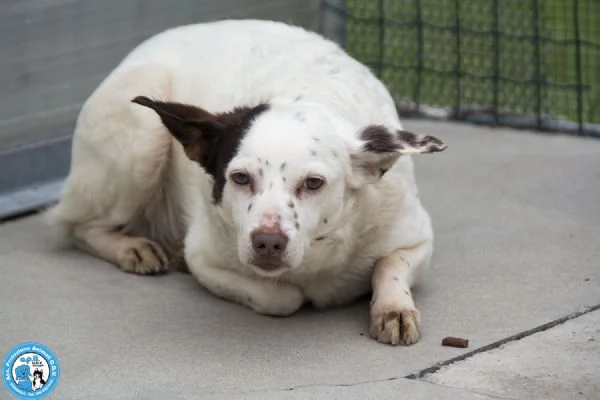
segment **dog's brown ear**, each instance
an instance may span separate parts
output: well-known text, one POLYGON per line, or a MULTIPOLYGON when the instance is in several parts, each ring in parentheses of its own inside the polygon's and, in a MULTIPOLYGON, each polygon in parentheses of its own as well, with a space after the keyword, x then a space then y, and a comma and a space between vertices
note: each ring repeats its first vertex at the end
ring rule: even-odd
POLYGON ((159 101, 153 100, 143 96, 138 96, 132 100, 132 102, 149 108, 155 111, 159 116, 165 126, 171 133, 182 145, 188 157, 192 160, 199 162, 202 166, 206 166, 206 160, 209 152, 215 139, 224 129, 223 125, 217 121, 216 116, 200 108, 190 105, 172 102, 159 101))
POLYGON ((352 161, 355 168, 359 170, 359 173, 369 181, 375 181, 391 168, 401 155, 408 154, 418 154, 439 152, 446 149, 447 145, 437 138, 433 136, 425 135, 421 135, 402 130, 392 130, 380 125, 371 125, 362 130, 359 137, 362 141, 362 147, 359 151, 352 154, 352 161))

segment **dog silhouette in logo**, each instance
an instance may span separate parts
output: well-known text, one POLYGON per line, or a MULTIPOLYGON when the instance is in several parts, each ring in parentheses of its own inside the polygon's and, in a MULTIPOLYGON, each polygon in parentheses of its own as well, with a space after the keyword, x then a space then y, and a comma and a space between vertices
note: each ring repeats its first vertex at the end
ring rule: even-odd
POLYGON ((17 386, 20 389, 28 391, 32 391, 32 384, 29 378, 31 376, 30 371, 30 367, 27 365, 21 365, 15 369, 16 380, 17 386))
POLYGON ((36 368, 34 372, 33 373, 33 383, 32 381, 34 391, 40 389, 46 382, 43 378, 43 371, 39 369, 36 368))

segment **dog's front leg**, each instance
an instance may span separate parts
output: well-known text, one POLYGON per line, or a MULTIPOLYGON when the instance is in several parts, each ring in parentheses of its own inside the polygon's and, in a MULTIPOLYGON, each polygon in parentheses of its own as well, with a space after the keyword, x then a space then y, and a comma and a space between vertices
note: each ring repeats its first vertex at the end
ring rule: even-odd
POLYGON ((235 302, 243 304, 259 313, 276 316, 287 316, 298 310, 304 303, 304 295, 300 288, 291 284, 263 278, 244 275, 236 271, 204 265, 200 268, 190 268, 191 271, 204 287, 216 295, 235 302))
POLYGON ((432 247, 431 241, 408 249, 398 249, 377 263, 372 276, 373 295, 371 303, 371 326, 370 330, 371 336, 380 342, 396 345, 401 344, 414 344, 420 338, 420 315, 414 304, 410 289, 413 283, 417 270, 427 265, 430 259, 432 247))

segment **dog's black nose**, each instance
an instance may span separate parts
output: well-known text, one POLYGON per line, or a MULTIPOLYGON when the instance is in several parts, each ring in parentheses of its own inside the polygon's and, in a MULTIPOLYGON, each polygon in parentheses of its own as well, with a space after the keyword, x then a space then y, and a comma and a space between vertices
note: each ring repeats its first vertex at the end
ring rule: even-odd
POLYGON ((270 258, 280 258, 285 250, 288 242, 288 237, 281 232, 274 233, 261 231, 257 231, 253 233, 251 238, 254 251, 261 257, 270 258))

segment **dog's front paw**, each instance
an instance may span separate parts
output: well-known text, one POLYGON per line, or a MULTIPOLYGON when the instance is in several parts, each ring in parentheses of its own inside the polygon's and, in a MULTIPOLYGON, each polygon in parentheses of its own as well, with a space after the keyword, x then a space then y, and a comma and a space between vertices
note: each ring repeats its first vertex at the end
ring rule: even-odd
POLYGON ((143 275, 152 275, 164 273, 168 270, 168 259, 160 245, 150 240, 142 238, 128 238, 126 243, 120 251, 117 257, 118 263, 122 270, 126 272, 143 275))
POLYGON ((397 345, 399 344, 408 345, 416 343, 420 337, 420 314, 418 309, 399 306, 389 305, 379 305, 375 303, 371 309, 371 324, 370 333, 373 338, 382 343, 397 345))

